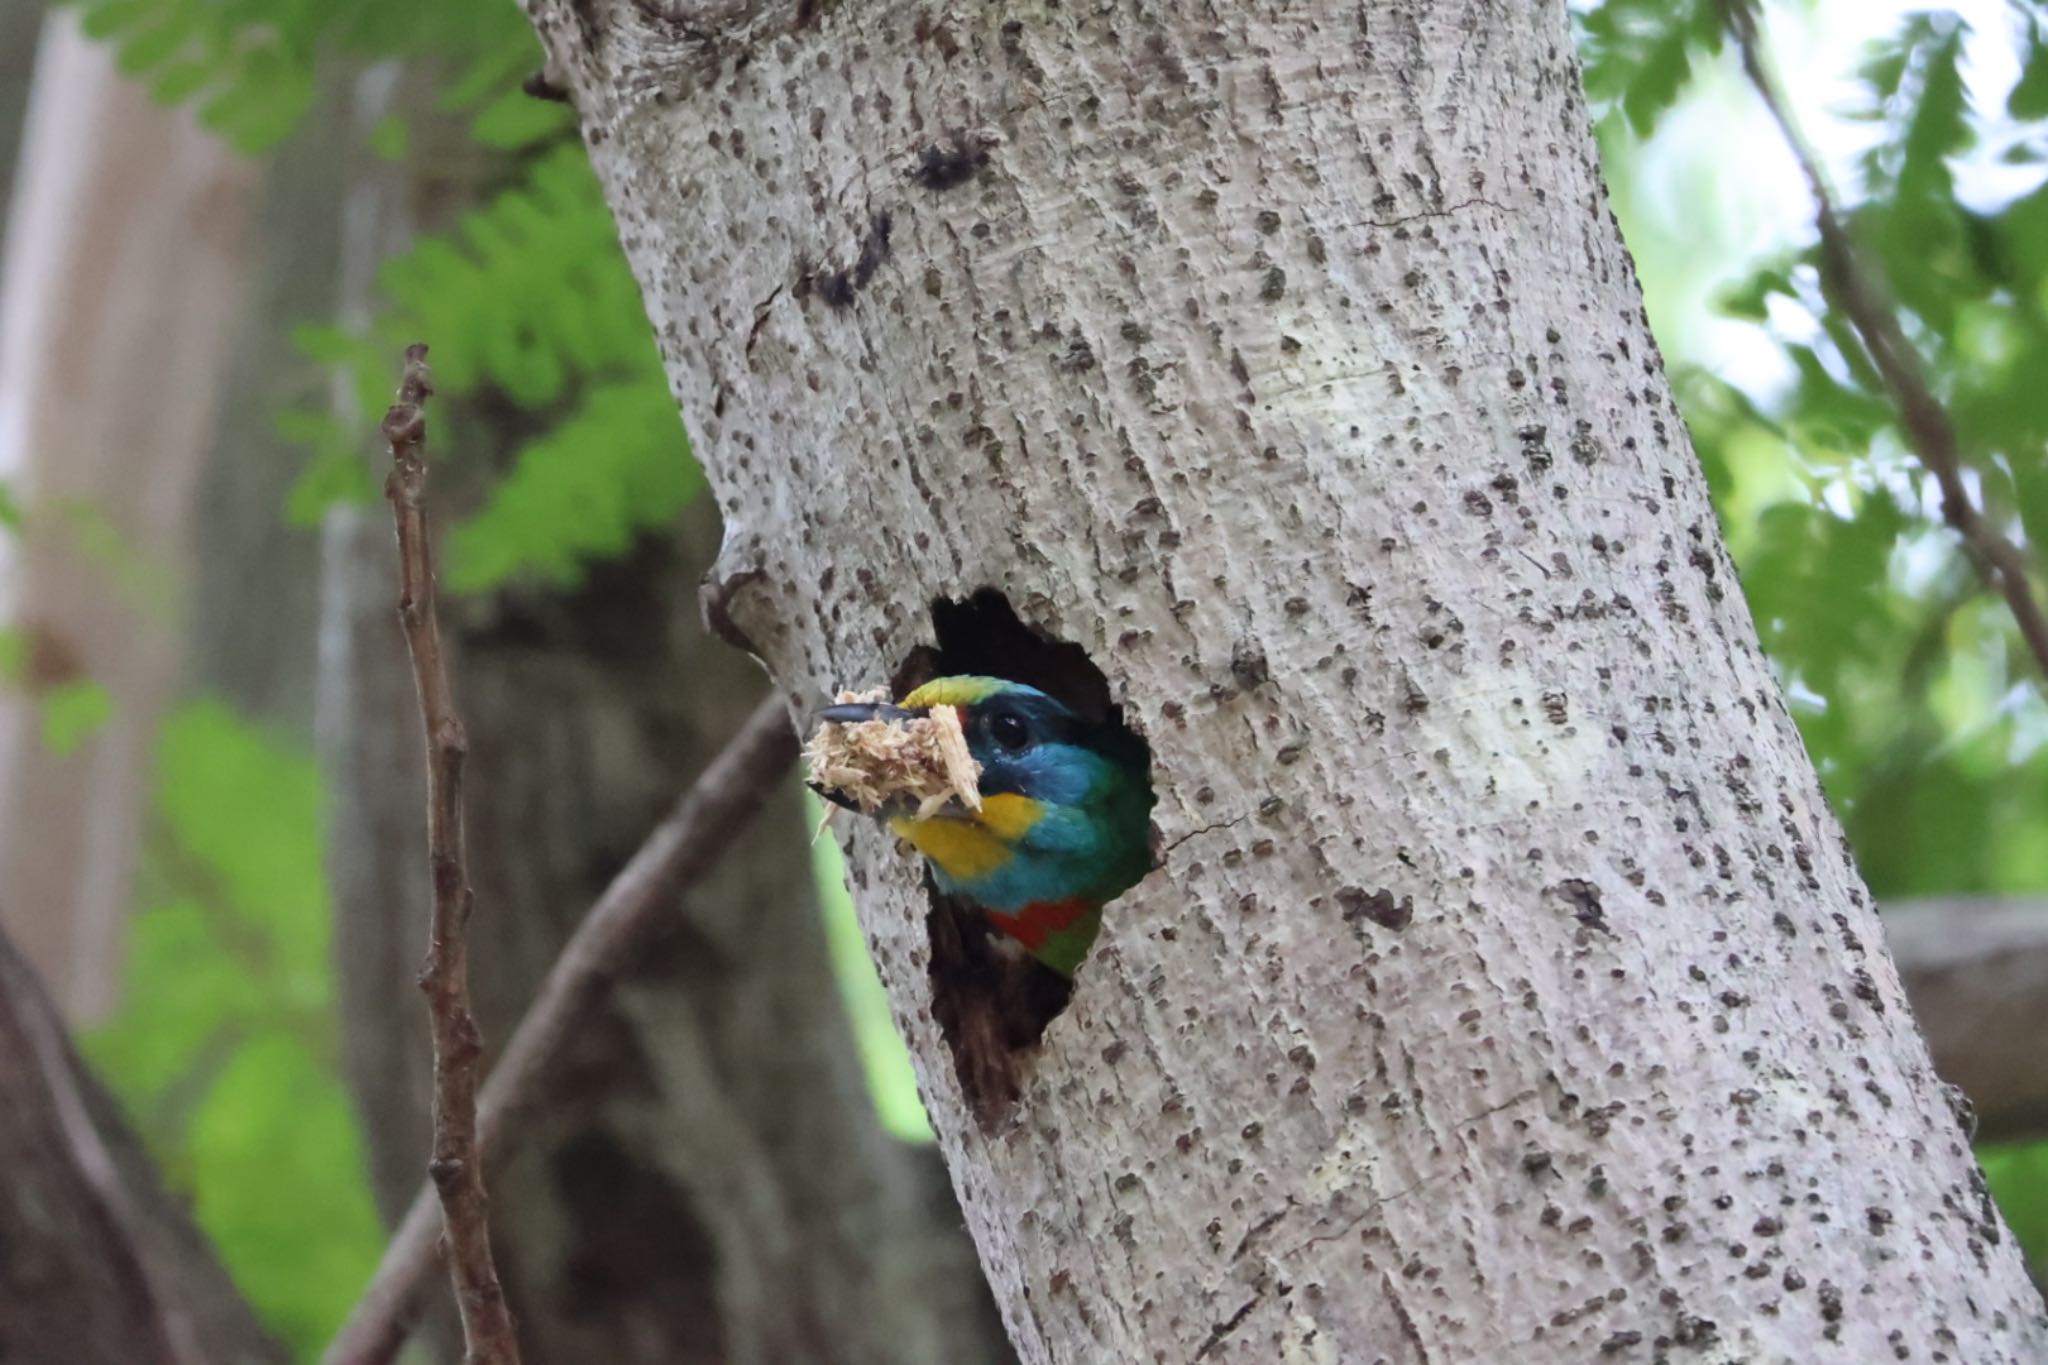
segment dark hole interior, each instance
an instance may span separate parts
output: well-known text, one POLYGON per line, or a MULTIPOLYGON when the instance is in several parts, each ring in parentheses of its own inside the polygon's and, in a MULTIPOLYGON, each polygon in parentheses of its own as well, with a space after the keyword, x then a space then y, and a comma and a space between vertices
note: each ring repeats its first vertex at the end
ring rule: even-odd
MULTIPOLYGON (((941 893, 928 879, 933 1013, 952 1052, 960 1084, 984 1129, 994 1126, 1019 1098, 1022 1080, 1047 1027, 1070 1001, 1073 982, 1018 950, 971 901, 941 893)), ((939 599, 932 608, 936 644, 915 649, 891 680, 897 697, 936 677, 980 674, 1028 684, 1060 701, 1086 722, 1118 726, 1137 745, 1149 773, 1150 749, 1124 723, 1105 676, 1080 646, 1054 639, 1023 621, 1000 592, 982 588, 963 600, 939 599)))
POLYGON ((914 648, 891 681, 897 697, 935 677, 983 674, 1033 686, 1059 700, 1091 723, 1109 720, 1121 724, 1121 711, 1113 705, 1107 679, 1079 645, 1057 640, 1022 621, 1001 592, 984 587, 963 600, 937 599, 932 606, 936 645, 914 648))

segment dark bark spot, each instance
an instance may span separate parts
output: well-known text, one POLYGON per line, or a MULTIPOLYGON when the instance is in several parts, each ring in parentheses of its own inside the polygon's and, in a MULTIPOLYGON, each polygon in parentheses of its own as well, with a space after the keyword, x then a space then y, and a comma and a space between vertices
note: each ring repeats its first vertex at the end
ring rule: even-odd
POLYGON ((812 271, 799 266, 796 296, 800 301, 813 291, 830 307, 839 310, 851 305, 858 291, 867 285, 890 256, 891 215, 882 211, 872 217, 860 243, 854 265, 850 268, 820 267, 812 271))
POLYGON ((937 47, 942 57, 950 59, 960 51, 959 44, 949 28, 942 22, 935 22, 927 15, 920 15, 913 26, 913 36, 919 44, 930 43, 937 47))
POLYGON ((1545 889, 1547 893, 1557 897, 1570 911, 1576 922, 1589 929, 1604 933, 1612 933, 1605 919, 1601 891, 1597 885, 1584 879, 1570 878, 1545 889))
POLYGON ((521 91, 531 97, 542 101, 568 104, 572 102, 570 92, 550 79, 545 70, 537 70, 529 75, 521 84, 521 91))
POLYGON ((945 138, 926 147, 921 154, 917 165, 911 172, 911 180, 920 187, 933 192, 942 192, 968 183, 988 161, 988 152, 963 133, 954 131, 945 138))
POLYGON ((865 287, 889 256, 892 221, 890 214, 882 211, 871 218, 868 230, 863 238, 853 274, 856 287, 865 287))
POLYGON ((1397 901, 1391 892, 1383 888, 1369 893, 1357 886, 1346 886, 1335 893, 1344 920, 1355 927, 1360 919, 1369 920, 1385 929, 1398 932, 1409 926, 1413 917, 1412 897, 1402 897, 1397 901))
POLYGON ((1095 367, 1095 356, 1087 340, 1077 332, 1068 339, 1066 347, 1055 363, 1058 370, 1063 373, 1076 374, 1085 372, 1095 367))
POLYGON ((1247 691, 1269 681, 1270 670, 1267 658, 1256 645, 1248 641, 1241 641, 1234 650, 1230 666, 1232 675, 1247 691))
POLYGON ((576 24, 579 45, 585 54, 595 54, 602 25, 597 12, 596 0, 570 0, 570 10, 576 24))
POLYGON ((843 309, 851 305, 855 296, 855 291, 848 271, 841 269, 819 274, 814 281, 815 292, 833 309, 843 309))

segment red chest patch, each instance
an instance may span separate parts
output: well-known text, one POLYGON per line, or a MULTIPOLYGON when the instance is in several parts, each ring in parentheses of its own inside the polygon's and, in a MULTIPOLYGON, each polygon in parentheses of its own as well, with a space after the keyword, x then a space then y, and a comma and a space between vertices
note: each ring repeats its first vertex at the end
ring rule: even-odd
POLYGON ((1089 901, 1077 898, 1060 901, 1032 903, 1013 913, 1003 913, 990 910, 985 912, 996 927, 1034 953, 1044 946, 1050 936, 1074 925, 1096 909, 1089 901))

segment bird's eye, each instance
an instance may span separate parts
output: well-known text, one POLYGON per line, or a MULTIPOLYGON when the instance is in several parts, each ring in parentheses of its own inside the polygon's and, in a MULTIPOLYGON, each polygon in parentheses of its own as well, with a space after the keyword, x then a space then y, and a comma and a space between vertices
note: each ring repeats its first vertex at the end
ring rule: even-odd
POLYGON ((1015 714, 1001 713, 992 717, 989 723, 989 734, 998 746, 1009 752, 1019 752, 1028 747, 1030 740, 1029 727, 1023 719, 1015 714))

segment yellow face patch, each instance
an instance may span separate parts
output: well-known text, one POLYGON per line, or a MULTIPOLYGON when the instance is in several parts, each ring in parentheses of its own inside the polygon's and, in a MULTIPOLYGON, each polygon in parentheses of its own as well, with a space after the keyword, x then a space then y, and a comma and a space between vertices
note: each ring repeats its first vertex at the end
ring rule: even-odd
POLYGON ((1005 686, 999 679, 975 676, 953 676, 933 680, 914 690, 898 703, 908 709, 943 705, 969 706, 984 700, 1005 686))
POLYGON ((1012 792, 985 797, 980 815, 963 819, 961 813, 921 820, 911 815, 891 818, 888 827, 934 863, 948 878, 964 882, 974 881, 998 871, 1011 857, 1011 846, 1036 824, 1045 810, 1041 802, 1012 792))

